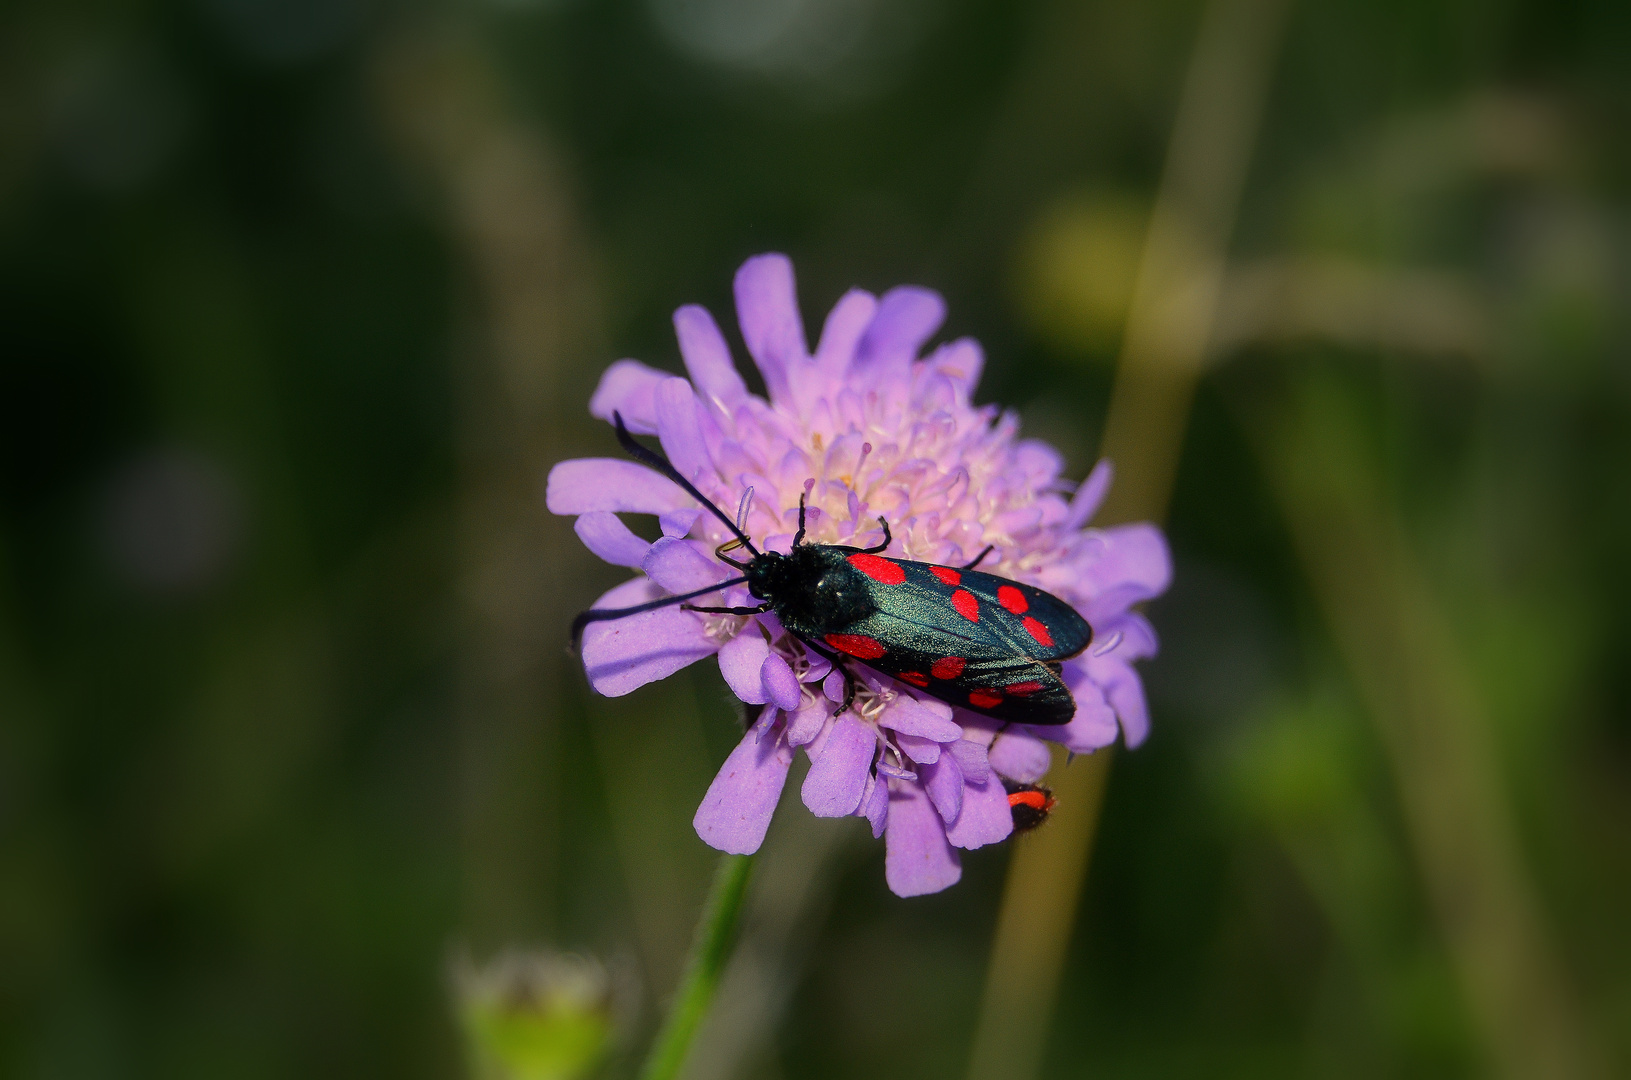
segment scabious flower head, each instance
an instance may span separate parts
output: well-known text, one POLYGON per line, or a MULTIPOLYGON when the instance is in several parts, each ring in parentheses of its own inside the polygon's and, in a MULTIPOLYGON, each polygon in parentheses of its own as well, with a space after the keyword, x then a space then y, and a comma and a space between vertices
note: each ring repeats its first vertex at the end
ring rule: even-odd
MULTIPOLYGON (((768 400, 750 393, 712 316, 700 306, 681 307, 673 317, 688 380, 624 359, 607 369, 589 405, 595 417, 621 415, 631 431, 655 435, 674 467, 741 524, 761 550, 790 551, 801 494, 809 506, 807 543, 868 546, 881 542, 880 515, 893 527, 892 557, 959 566, 993 545, 980 570, 1042 587, 1076 607, 1094 629, 1094 644, 1062 667, 1078 711, 1065 726, 1004 726, 854 663, 858 692, 852 710, 833 716, 844 690, 841 674, 781 627, 774 615, 712 615, 668 607, 587 626, 581 651, 590 682, 599 693, 617 697, 716 653, 724 679, 757 716, 706 792, 693 824, 703 840, 724 852, 749 853, 760 847, 798 747, 811 758, 802 800, 818 817, 863 816, 886 842, 886 882, 901 897, 937 892, 961 877, 958 851, 1005 840, 1014 827, 1002 779, 1039 780, 1051 762, 1044 738, 1083 754, 1109 745, 1121 730, 1129 747, 1144 740, 1149 726, 1142 685, 1131 663, 1156 652, 1155 632, 1131 606, 1162 593, 1171 575, 1165 539, 1153 525, 1087 528, 1111 481, 1108 461, 1070 494, 1057 452, 1039 441, 1019 439, 1017 417, 971 401, 984 360, 977 342, 962 338, 921 354, 946 313, 939 294, 917 287, 847 292, 829 314, 813 354, 807 344, 789 260, 774 253, 752 258, 737 272, 735 293, 742 335, 768 392, 768 400)), ((546 503, 554 513, 577 515, 576 532, 606 562, 643 571, 598 599, 596 608, 621 608, 705 587, 738 575, 713 553, 731 534, 670 479, 627 459, 580 459, 560 463, 550 473, 546 503), (654 544, 634 534, 617 515, 623 513, 656 514, 663 535, 654 544)), ((708 606, 754 606, 745 586, 735 585, 708 606)))

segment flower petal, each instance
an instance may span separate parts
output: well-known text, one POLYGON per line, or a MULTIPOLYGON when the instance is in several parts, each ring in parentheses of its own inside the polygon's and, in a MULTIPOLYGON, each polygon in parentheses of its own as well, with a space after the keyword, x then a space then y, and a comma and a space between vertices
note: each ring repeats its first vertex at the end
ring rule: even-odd
POLYGON ((723 416, 730 416, 736 406, 749 396, 744 382, 734 366, 728 345, 711 313, 699 305, 684 305, 676 311, 673 318, 678 343, 688 373, 700 396, 717 406, 723 416))
POLYGON ((1000 782, 993 778, 981 784, 965 783, 961 811, 954 824, 947 829, 947 839, 955 847, 969 849, 1003 841, 1011 835, 1013 830, 1012 813, 1005 790, 1000 782))
POLYGON ((578 516, 573 529, 588 549, 599 558, 613 565, 636 568, 640 567, 652 544, 633 533, 616 514, 608 511, 594 511, 578 516))
POLYGON ((1038 739, 1022 730, 1010 728, 998 735, 989 752, 990 766, 1004 777, 1023 783, 1034 782, 1044 776, 1051 763, 1051 756, 1045 744, 1038 739))
POLYGON ((1073 530, 1080 528, 1090 521, 1101 505, 1113 482, 1114 470, 1112 462, 1106 458, 1099 461, 1086 479, 1077 490, 1070 503, 1069 514, 1065 522, 1066 528, 1073 530))
POLYGON ((1148 735, 1149 717, 1141 679, 1136 670, 1115 654, 1102 657, 1088 656, 1087 667, 1095 682, 1103 689, 1104 695, 1119 719, 1127 747, 1134 748, 1141 744, 1148 735))
POLYGON ((860 804, 868 780, 870 766, 877 749, 876 737, 870 728, 848 714, 839 718, 821 750, 813 761, 802 788, 802 799, 812 813, 819 817, 838 817, 852 814, 860 804))
POLYGON ((1063 666, 1063 676, 1075 699, 1077 707, 1073 720, 1063 726, 1031 727, 1026 729, 1033 735, 1060 743, 1073 753, 1089 753, 1113 743, 1118 733, 1116 716, 1101 687, 1091 677, 1086 662, 1072 659, 1063 666))
POLYGON ((821 697, 816 697, 810 704, 790 714, 788 722, 787 735, 789 744, 794 747, 804 746, 814 741, 821 733, 828 721, 832 719, 830 705, 821 697))
POLYGON ((770 699, 763 685, 762 674, 765 661, 769 653, 768 643, 756 625, 751 622, 719 650, 720 669, 727 683, 739 699, 750 704, 766 704, 770 699))
POLYGON ((700 508, 694 506, 665 512, 659 515, 659 524, 662 534, 667 537, 682 538, 687 536, 702 512, 700 508))
POLYGON ((984 359, 983 351, 978 342, 971 338, 961 338, 937 349, 925 362, 926 366, 948 380, 962 392, 962 397, 966 401, 976 388, 983 369, 984 359))
POLYGON ((951 718, 951 708, 940 701, 924 701, 907 694, 899 694, 878 717, 879 724, 903 734, 912 735, 942 743, 962 738, 962 729, 951 718))
POLYGON ((823 371, 841 375, 852 363, 856 349, 876 314, 878 301, 874 295, 862 289, 851 289, 842 296, 830 311, 824 323, 814 359, 823 371))
POLYGON ((1171 580, 1171 555, 1163 534, 1155 525, 1142 523, 1111 528, 1100 533, 1103 543, 1098 555, 1084 570, 1081 581, 1093 599, 1082 609, 1082 613, 1094 626, 1121 614, 1132 604, 1153 598, 1166 590, 1171 580))
MULTIPOLYGON (((718 650, 718 643, 705 633, 702 617, 674 606, 587 625, 584 632, 581 651, 586 673, 593 688, 603 696, 620 697, 649 682, 661 679, 718 650)), ((612 589, 596 602, 595 608, 616 608, 636 605, 662 596, 647 578, 639 578, 612 589)))
POLYGON ((822 681, 822 690, 824 695, 835 704, 842 704, 846 691, 843 672, 835 668, 822 681))
POLYGON ((678 538, 664 537, 652 544, 641 565, 648 576, 661 587, 676 595, 696 590, 726 580, 727 569, 703 553, 704 548, 697 542, 678 538))
POLYGON ((975 784, 983 784, 991 773, 986 744, 963 738, 947 744, 945 748, 955 756, 967 782, 975 784))
POLYGON ((923 764, 932 763, 938 760, 941 754, 941 744, 932 740, 897 732, 896 740, 903 752, 916 763, 923 764))
POLYGON ((783 710, 792 711, 798 707, 800 700, 800 685, 791 668, 783 657, 773 651, 767 656, 761 668, 761 685, 771 701, 783 710))
POLYGON ((637 463, 616 458, 576 458, 561 463, 549 471, 549 481, 544 494, 544 504, 552 514, 586 514, 597 509, 632 514, 656 514, 692 505, 692 499, 674 481, 637 463))
POLYGON ((872 828, 873 839, 877 839, 883 836, 887 823, 889 798, 887 777, 880 775, 870 777, 868 791, 857 813, 867 818, 872 828))
POLYGON ((870 382, 876 383, 892 378, 904 378, 922 345, 944 322, 946 310, 944 301, 937 292, 917 286, 901 286, 890 290, 881 297, 876 314, 857 347, 855 370, 867 373, 870 382))
POLYGON ((612 364, 603 374, 588 406, 591 415, 608 422, 612 421, 614 412, 620 413, 628 430, 638 434, 653 434, 657 431, 656 412, 653 395, 657 384, 672 377, 669 373, 656 370, 636 360, 625 359, 612 364))
POLYGON ((694 828, 701 839, 716 849, 733 854, 752 854, 761 846, 785 782, 792 759, 791 751, 777 733, 756 724, 730 754, 712 782, 694 817, 694 828))
POLYGON ((734 284, 739 322, 745 343, 761 373, 772 401, 788 397, 787 368, 793 363, 807 360, 808 352, 801 314, 798 308, 792 264, 785 255, 772 253, 749 258, 738 271, 734 284))
POLYGON ((685 379, 674 377, 659 383, 654 394, 657 418, 657 431, 664 453, 680 474, 694 483, 712 468, 712 459, 703 436, 698 416, 698 403, 690 383, 685 379))
POLYGON ((954 757, 948 753, 932 764, 923 766, 920 772, 930 798, 948 826, 956 822, 961 812, 964 787, 964 779, 954 757))
POLYGON ((913 782, 897 781, 890 784, 886 844, 886 881, 892 892, 901 898, 936 893, 956 883, 961 877, 960 861, 955 851, 947 841, 943 820, 921 787, 913 782))

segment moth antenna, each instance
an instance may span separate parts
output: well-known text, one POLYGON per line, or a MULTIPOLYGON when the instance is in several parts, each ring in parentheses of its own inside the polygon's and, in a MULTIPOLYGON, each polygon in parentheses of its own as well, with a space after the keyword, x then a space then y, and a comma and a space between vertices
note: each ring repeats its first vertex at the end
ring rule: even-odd
POLYGON ((746 577, 738 577, 687 593, 663 598, 643 604, 617 609, 589 609, 577 615, 571 624, 569 649, 577 651, 584 628, 591 622, 606 621, 674 605, 745 582, 746 577))
POLYGON ((617 439, 624 450, 637 460, 657 470, 681 486, 684 490, 715 515, 743 544, 755 558, 762 554, 756 549, 749 538, 718 506, 708 499, 661 454, 646 447, 636 441, 628 431, 619 412, 614 411, 613 416, 617 439))

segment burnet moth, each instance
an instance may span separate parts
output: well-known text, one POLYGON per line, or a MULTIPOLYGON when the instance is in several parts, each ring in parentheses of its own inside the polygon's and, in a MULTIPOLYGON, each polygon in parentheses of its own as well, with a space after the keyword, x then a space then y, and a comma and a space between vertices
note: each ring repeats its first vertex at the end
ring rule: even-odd
POLYGON ((1049 788, 1040 784, 1005 781, 1004 785, 1007 792, 1015 834, 1029 832, 1045 822, 1055 807, 1057 801, 1049 788))
POLYGON ((618 441, 631 456, 670 478, 719 519, 736 538, 717 548, 716 556, 741 570, 741 575, 703 589, 626 608, 585 610, 571 626, 575 644, 587 623, 615 619, 676 604, 703 613, 746 615, 773 612, 783 627, 841 670, 847 690, 838 714, 851 706, 857 686, 846 662, 854 660, 953 705, 1009 723, 1060 725, 1073 719, 1076 703, 1060 675, 1060 663, 1082 652, 1092 641, 1091 627, 1070 605, 1043 590, 973 569, 993 550, 989 547, 966 566, 951 567, 882 556, 890 543, 890 525, 880 516, 884 542, 869 548, 805 543, 805 507, 801 497, 797 532, 788 554, 758 550, 736 522, 704 496, 665 457, 633 440, 619 414, 613 413, 618 441), (743 583, 759 606, 721 607, 694 605, 688 601, 743 583), (743 563, 726 555, 740 547, 751 557, 743 563))

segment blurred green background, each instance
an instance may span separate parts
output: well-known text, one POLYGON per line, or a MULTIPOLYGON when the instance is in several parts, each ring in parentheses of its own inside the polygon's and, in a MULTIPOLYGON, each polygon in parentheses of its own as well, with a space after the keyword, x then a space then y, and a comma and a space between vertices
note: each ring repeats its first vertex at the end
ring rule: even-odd
MULTIPOLYGON (((613 450, 584 407, 602 368, 624 355, 678 371, 669 313, 695 300, 731 324, 730 275, 749 253, 790 253, 811 331, 843 289, 922 282, 947 294, 950 335, 975 334, 990 354, 980 400, 1009 404, 1083 476, 1097 454, 1146 229, 1204 13, 1195 0, 1014 4, 980 0, 17 1, 0 12, 0 1075, 30 1077, 466 1076, 455 973, 513 948, 583 950, 605 961, 621 1033, 606 1075, 628 1075, 673 983, 713 862, 689 820, 739 721, 712 664, 614 702, 593 697, 562 645, 569 616, 619 579, 541 507, 549 463, 613 450)), ((1403 3, 1331 0, 1266 11, 1262 101, 1208 348, 1170 507, 1177 584, 1152 610, 1165 650, 1146 670, 1155 730, 1146 747, 1118 755, 1044 1061, 1047 1077, 1631 1075, 1631 139, 1631 6, 1610 0, 1403 3)), ((743 949, 694 1077, 962 1077, 1009 852, 971 853, 961 885, 932 899, 894 899, 860 821, 813 822, 796 802, 796 773, 761 867, 743 949)))

